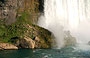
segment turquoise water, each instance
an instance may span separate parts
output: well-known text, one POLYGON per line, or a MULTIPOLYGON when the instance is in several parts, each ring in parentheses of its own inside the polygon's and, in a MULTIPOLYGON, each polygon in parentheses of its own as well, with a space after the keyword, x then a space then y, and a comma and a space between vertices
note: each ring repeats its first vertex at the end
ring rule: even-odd
POLYGON ((32 49, 34 50, 30 49, 26 49, 14 50, 6 50, 0 51, 0 58, 90 58, 90 50, 84 50, 86 51, 82 50, 79 50, 72 47, 65 47, 67 48, 59 49, 32 49))

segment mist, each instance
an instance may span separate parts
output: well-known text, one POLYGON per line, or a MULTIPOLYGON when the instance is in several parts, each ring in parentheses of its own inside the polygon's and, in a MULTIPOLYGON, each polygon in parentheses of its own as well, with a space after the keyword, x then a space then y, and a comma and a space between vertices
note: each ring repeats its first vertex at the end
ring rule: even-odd
POLYGON ((88 43, 90 40, 90 34, 89 36, 90 32, 90 15, 89 17, 90 11, 90 0, 45 0, 44 3, 44 15, 41 15, 40 19, 39 17, 38 25, 45 28, 46 29, 47 29, 53 33, 55 37, 57 44, 57 46, 58 48, 63 47, 64 43, 65 45, 64 40, 65 36, 63 35, 65 35, 64 31, 70 31, 71 35, 76 38, 78 44, 79 43, 83 43, 81 44, 86 43, 88 43))

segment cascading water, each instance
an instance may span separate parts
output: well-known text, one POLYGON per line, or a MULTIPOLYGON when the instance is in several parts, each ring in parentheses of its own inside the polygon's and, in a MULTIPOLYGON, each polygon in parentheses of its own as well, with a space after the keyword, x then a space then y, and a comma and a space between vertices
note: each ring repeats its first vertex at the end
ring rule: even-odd
POLYGON ((90 0, 45 0, 44 3, 44 17, 43 15, 41 16, 39 22, 38 20, 38 25, 47 29, 51 31, 54 35, 56 39, 57 45, 58 48, 63 47, 64 43, 64 33, 65 35, 64 31, 67 30, 69 30, 71 33, 73 37, 74 35, 77 39, 77 42, 80 43, 87 43, 89 41, 90 35, 89 37, 90 31, 90 27, 89 23, 90 25, 89 21, 90 23, 89 19, 90 21, 90 15, 89 17, 90 11, 89 13, 90 9, 90 0))

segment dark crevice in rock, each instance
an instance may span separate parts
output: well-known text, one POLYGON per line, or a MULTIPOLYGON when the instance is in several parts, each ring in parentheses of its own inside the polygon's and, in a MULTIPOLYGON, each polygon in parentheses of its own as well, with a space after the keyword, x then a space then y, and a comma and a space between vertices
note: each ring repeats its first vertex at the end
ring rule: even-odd
POLYGON ((40 12, 44 12, 44 0, 39 0, 39 10, 40 12))
POLYGON ((0 2, 4 3, 6 1, 4 0, 0 0, 0 2))

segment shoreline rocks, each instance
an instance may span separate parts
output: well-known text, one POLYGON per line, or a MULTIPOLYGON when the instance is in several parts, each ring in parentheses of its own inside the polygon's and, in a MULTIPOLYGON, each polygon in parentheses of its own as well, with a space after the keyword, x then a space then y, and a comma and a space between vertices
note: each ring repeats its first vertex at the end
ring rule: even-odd
POLYGON ((30 48, 34 49, 35 47, 35 41, 28 37, 23 38, 25 39, 20 39, 14 44, 19 48, 30 48))
POLYGON ((0 50, 8 50, 13 49, 17 49, 19 48, 15 46, 15 45, 7 43, 0 43, 0 50))

